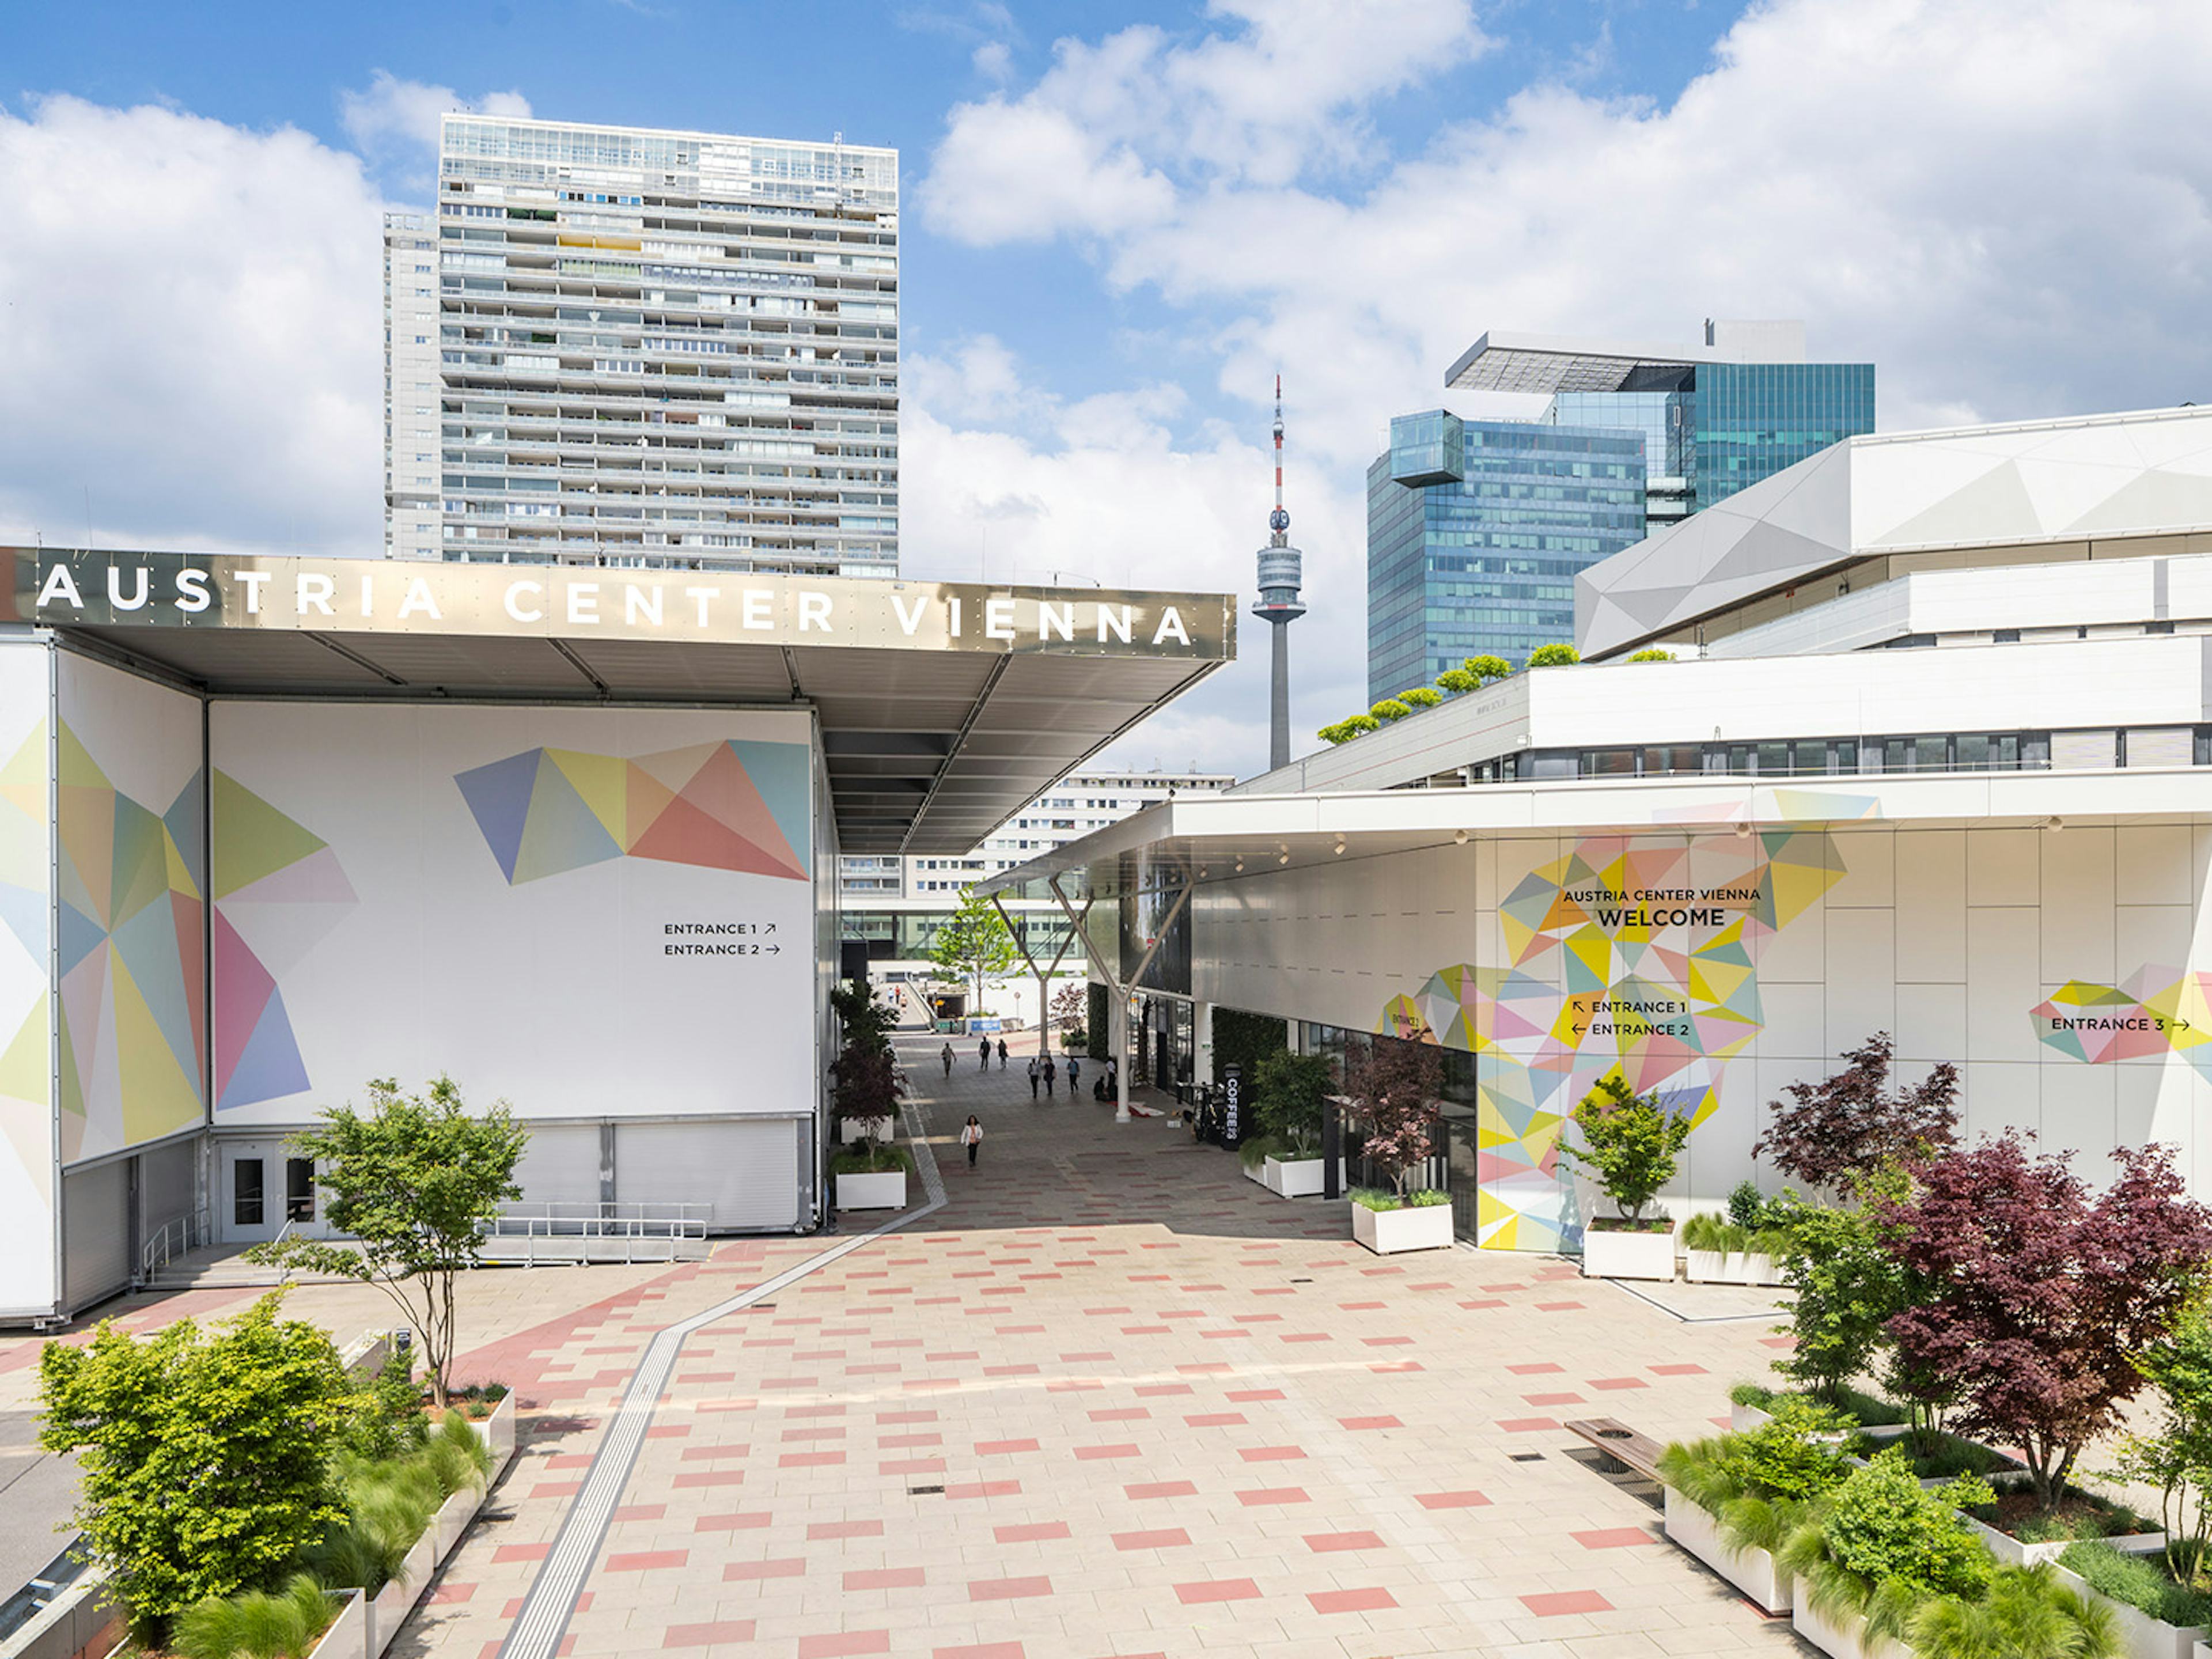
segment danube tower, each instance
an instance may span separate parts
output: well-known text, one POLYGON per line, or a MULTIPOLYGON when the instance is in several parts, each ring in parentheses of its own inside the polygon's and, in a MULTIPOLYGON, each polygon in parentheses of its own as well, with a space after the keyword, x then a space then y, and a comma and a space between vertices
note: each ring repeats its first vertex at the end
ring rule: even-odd
POLYGON ((1272 624, 1272 680, 1270 769, 1281 769, 1290 763, 1289 686, 1286 630, 1288 624, 1306 613, 1298 596, 1302 580, 1302 555, 1286 539, 1290 520, 1283 503, 1282 453, 1284 427, 1280 378, 1278 374, 1273 436, 1275 456, 1273 507, 1269 518, 1270 540, 1257 554, 1259 599, 1253 614, 1272 624))

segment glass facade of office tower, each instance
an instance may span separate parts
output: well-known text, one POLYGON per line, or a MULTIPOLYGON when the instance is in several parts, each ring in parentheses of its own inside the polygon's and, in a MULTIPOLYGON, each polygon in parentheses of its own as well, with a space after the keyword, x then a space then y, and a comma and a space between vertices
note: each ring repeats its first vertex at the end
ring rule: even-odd
POLYGON ((711 568, 800 574, 895 576, 897 569, 898 159, 893 149, 450 114, 443 118, 435 213, 390 216, 386 228, 387 553, 400 557, 711 568))
POLYGON ((1872 364, 1792 364, 1749 363, 1698 365, 1682 428, 1687 447, 1687 474, 1698 509, 1713 504, 1848 437, 1872 433, 1875 417, 1875 371, 1872 364))
POLYGON ((1573 578, 1579 570, 1642 538, 1644 532, 1644 441, 1638 432, 1580 428, 1549 423, 1464 421, 1437 410, 1393 420, 1390 450, 1369 469, 1369 696, 1371 702, 1424 684, 1471 655, 1495 653, 1519 666, 1536 645, 1573 637, 1573 578))

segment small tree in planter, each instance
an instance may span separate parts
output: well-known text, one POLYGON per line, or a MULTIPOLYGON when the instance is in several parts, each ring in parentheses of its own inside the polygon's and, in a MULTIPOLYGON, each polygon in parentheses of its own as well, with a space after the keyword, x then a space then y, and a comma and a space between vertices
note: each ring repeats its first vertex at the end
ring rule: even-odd
POLYGON ((1087 981, 1070 981, 1054 992, 1049 1003, 1048 1028, 1058 1032, 1061 1048, 1067 1053, 1078 1053, 1087 1047, 1087 1034, 1085 1024, 1087 1010, 1087 981))
POLYGON ((2118 1471, 2123 1478, 2156 1487, 2161 1493, 2160 1519, 2166 1535, 2166 1555, 2170 1576, 2181 1585, 2203 1589, 2207 1582, 2207 1550, 2212 1547, 2212 1310, 2202 1298, 2191 1303, 2169 1334, 2134 1357, 2135 1366, 2159 1390, 2163 1411, 2154 1432, 2127 1436, 2122 1442, 2118 1471))
POLYGON ((1278 1049, 1262 1055, 1253 1068, 1252 1091, 1254 1111, 1270 1165, 1265 1184, 1285 1197, 1316 1195, 1326 1189, 1319 1156, 1325 1101, 1334 1085, 1334 1069, 1328 1059, 1278 1049))
POLYGON ((1673 1222, 1670 1218, 1644 1218, 1643 1210, 1674 1175, 1681 1151, 1692 1130, 1688 1119, 1666 1110, 1656 1094, 1638 1096, 1617 1070, 1606 1075, 1571 1115, 1583 1137, 1583 1148, 1563 1147, 1568 1158, 1590 1175, 1615 1206, 1616 1217, 1594 1218, 1585 1231, 1585 1271, 1594 1275, 1671 1279, 1674 1272, 1673 1222), (1650 1233, 1656 1242, 1641 1245, 1606 1236, 1650 1233))
POLYGON ((896 1150, 876 1133, 876 1125, 896 1118, 904 1091, 896 1076, 894 1057, 889 1048, 871 1047, 849 1042, 838 1058, 832 1109, 841 1122, 856 1130, 848 1143, 846 1161, 860 1159, 854 1172, 877 1173, 906 1167, 896 1150))
POLYGON ((1776 1329, 1796 1339, 1790 1351, 1775 1362, 1776 1369, 1828 1404, 1842 1405, 1849 1382, 1865 1370, 1886 1340, 1885 1323, 1905 1305, 1903 1268, 1891 1249, 1891 1233, 1869 1210, 1805 1205, 1790 1217, 1781 1260, 1782 1278, 1796 1292, 1790 1323, 1776 1329))
POLYGON ((1956 1141, 1958 1073, 1954 1065, 1941 1063, 1911 1090, 1889 1090, 1893 1042, 1887 1032, 1877 1032, 1858 1048, 1844 1054, 1844 1069, 1817 1084, 1791 1084, 1784 1091, 1789 1101, 1769 1103, 1769 1127, 1752 1147, 1753 1157, 1768 1158, 1781 1171, 1815 1188, 1850 1197, 1858 1181, 1887 1164, 1922 1159, 1951 1148, 1956 1141))
POLYGON ((2039 1503, 2047 1509, 2058 1503, 2081 1447, 2116 1426, 2121 1407, 2145 1382, 2132 1358, 2170 1336, 2212 1255, 2212 1212, 2188 1198, 2165 1147, 2118 1148, 2118 1179, 2094 1198, 2063 1156, 2031 1157, 2024 1137, 2016 1132, 1919 1165, 1916 1193, 1875 1206, 1897 1232, 1898 1259, 1928 1284, 1926 1300, 1892 1316, 1886 1327, 1905 1364, 1957 1380, 1959 1427, 2023 1451, 2039 1503))
POLYGON ((1353 1193, 1354 1238, 1379 1254, 1413 1249, 1449 1247, 1453 1242, 1452 1217, 1443 1193, 1407 1188, 1414 1170, 1434 1156, 1441 1113, 1437 1099, 1441 1082, 1441 1057, 1434 1046, 1378 1035, 1349 1068, 1346 1085, 1353 1108, 1364 1127, 1364 1156, 1392 1182, 1389 1190, 1353 1193), (1387 1212, 1407 1212, 1404 1218, 1382 1219, 1387 1212))

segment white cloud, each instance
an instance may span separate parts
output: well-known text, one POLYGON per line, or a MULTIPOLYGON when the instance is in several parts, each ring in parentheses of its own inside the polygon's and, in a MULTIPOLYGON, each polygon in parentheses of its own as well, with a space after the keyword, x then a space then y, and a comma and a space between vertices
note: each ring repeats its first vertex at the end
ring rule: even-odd
POLYGON ((465 100, 451 87, 401 79, 381 69, 374 71, 368 89, 343 91, 340 101, 341 121, 347 133, 365 153, 375 155, 398 148, 436 149, 441 114, 463 112, 527 118, 532 112, 530 103, 518 90, 494 91, 475 100, 465 100))
POLYGON ((106 544, 374 554, 381 544, 380 203, 357 161, 289 128, 258 133, 162 108, 110 109, 54 96, 18 115, 0 110, 0 193, 9 204, 9 232, 0 242, 0 429, 8 434, 0 479, 0 538, 77 543, 87 536, 106 544))

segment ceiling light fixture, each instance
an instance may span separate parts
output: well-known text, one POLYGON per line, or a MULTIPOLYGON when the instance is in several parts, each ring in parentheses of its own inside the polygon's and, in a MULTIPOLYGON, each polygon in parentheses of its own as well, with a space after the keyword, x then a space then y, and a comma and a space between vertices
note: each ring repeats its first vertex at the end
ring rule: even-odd
POLYGON ((1346 842, 1340 836, 1334 843, 1334 851, 1336 855, 1342 855, 1346 850, 1346 842))
POLYGON ((1735 827, 1735 834, 1739 838, 1749 838, 1753 832, 1752 825, 1747 822, 1739 821, 1735 827))
POLYGON ((1234 869, 1237 873, 1243 873, 1244 867, 1243 861, 1240 856, 1235 860, 1234 869))
POLYGON ((1454 839, 1455 844, 1462 845, 1467 844, 1469 839, 1468 832, 1463 829, 1455 831, 1454 839))
POLYGON ((1286 866, 1290 861, 1290 855, 1286 851, 1279 855, 1279 865, 1286 866))
POLYGON ((2048 820, 2047 826, 2050 831, 2055 834, 2063 830, 2064 827, 2062 818, 2054 815, 2048 820))

